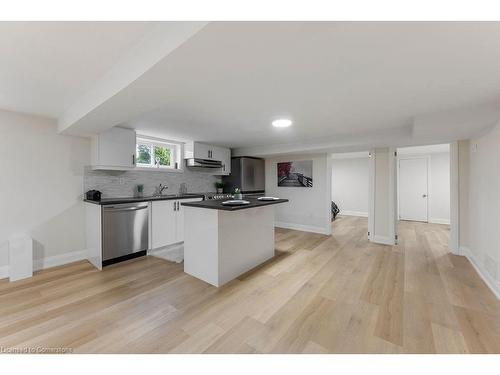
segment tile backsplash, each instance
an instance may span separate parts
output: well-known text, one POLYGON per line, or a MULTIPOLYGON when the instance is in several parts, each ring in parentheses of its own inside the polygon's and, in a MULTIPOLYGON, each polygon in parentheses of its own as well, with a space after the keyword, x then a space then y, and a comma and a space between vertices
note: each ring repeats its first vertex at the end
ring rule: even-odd
POLYGON ((84 183, 84 192, 94 189, 101 191, 104 197, 128 197, 136 195, 137 184, 144 184, 144 196, 152 195, 155 191, 155 187, 160 184, 169 186, 163 194, 178 194, 181 183, 186 183, 188 192, 215 192, 215 182, 220 181, 220 176, 213 176, 210 172, 185 169, 179 172, 166 172, 142 170, 126 171, 115 171, 93 170, 89 167, 85 167, 83 183, 84 183))

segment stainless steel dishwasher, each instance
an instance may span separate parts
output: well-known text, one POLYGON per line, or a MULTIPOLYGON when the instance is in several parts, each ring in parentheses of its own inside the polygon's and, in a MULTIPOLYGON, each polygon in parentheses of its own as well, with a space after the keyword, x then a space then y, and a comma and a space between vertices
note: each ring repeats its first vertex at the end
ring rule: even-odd
POLYGON ((102 222, 102 236, 103 266, 105 266, 125 260, 145 255, 148 248, 149 228, 149 206, 147 202, 133 203, 111 205, 103 207, 102 222))

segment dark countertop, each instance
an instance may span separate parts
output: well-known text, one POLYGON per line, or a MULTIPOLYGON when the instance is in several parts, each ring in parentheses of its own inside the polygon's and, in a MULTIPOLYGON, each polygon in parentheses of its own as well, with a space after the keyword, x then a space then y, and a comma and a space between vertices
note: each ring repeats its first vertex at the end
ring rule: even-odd
POLYGON ((195 193, 191 194, 166 194, 162 196, 152 197, 154 196, 136 197, 108 198, 104 198, 99 201, 96 201, 84 199, 84 202, 100 205, 120 204, 127 203, 132 203, 153 201, 166 200, 173 200, 195 198, 204 198, 204 194, 197 194, 195 193))
POLYGON ((191 202, 181 203, 181 205, 191 207, 213 209, 232 211, 253 208, 283 203, 288 202, 288 199, 282 199, 271 201, 260 201, 254 198, 243 198, 251 203, 250 204, 238 206, 230 206, 222 205, 223 200, 208 200, 197 202, 191 202))

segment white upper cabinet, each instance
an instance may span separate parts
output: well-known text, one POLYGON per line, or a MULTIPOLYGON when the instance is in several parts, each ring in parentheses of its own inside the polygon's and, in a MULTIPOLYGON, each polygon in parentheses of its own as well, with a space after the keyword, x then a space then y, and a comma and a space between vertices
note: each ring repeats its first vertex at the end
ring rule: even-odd
POLYGON ((223 167, 222 169, 223 175, 230 175, 231 173, 231 149, 229 148, 225 148, 224 151, 223 167))
POLYGON ((134 130, 117 127, 113 127, 92 138, 92 165, 93 169, 113 169, 117 170, 135 168, 136 142, 136 134, 134 130))
POLYGON ((216 155, 216 160, 220 160, 222 164, 220 171, 217 171, 216 175, 229 175, 231 171, 231 151, 229 148, 219 147, 215 147, 214 152, 215 157, 216 155))
POLYGON ((231 150, 228 148, 210 145, 198 142, 187 142, 184 147, 184 155, 185 159, 192 159, 190 158, 221 161, 222 165, 221 169, 214 170, 214 174, 219 175, 229 175, 231 170, 231 150))
POLYGON ((216 160, 223 162, 222 161, 224 157, 224 151, 223 153, 224 148, 216 146, 212 146, 211 149, 211 150, 213 154, 213 159, 216 160))
POLYGON ((199 159, 218 160, 213 157, 214 155, 213 151, 214 147, 203 143, 197 142, 187 142, 184 147, 185 159, 190 159, 192 158, 199 159))

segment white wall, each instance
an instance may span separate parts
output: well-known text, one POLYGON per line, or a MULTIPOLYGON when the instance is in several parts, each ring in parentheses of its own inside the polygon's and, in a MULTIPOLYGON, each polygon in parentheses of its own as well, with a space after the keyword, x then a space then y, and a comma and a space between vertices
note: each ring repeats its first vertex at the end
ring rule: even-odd
POLYGON ((428 166, 429 170, 428 177, 429 177, 428 186, 428 221, 432 223, 449 224, 450 222, 450 156, 449 152, 438 152, 440 153, 420 154, 416 154, 406 153, 398 158, 403 159, 406 157, 419 157, 428 158, 429 162, 428 166))
POLYGON ((465 233, 460 235, 460 252, 468 257, 478 270, 484 279, 500 298, 500 229, 500 146, 500 123, 489 133, 479 138, 470 140, 470 147, 466 150, 467 143, 458 144, 461 148, 459 156, 460 171, 465 171, 469 173, 468 184, 463 181, 459 184, 460 193, 460 231, 465 233))
POLYGON ((329 234, 331 233, 331 223, 330 219, 331 205, 331 158, 329 154, 315 154, 313 155, 295 155, 283 157, 266 159, 265 165, 266 175, 266 195, 289 199, 289 203, 281 204, 275 206, 275 214, 276 226, 300 230, 329 234), (277 162, 295 161, 296 160, 313 160, 313 188, 291 187, 277 187, 277 162))
POLYGON ((449 153, 439 153, 430 155, 430 170, 429 193, 429 222, 434 223, 450 224, 450 154, 449 153))
POLYGON ((0 187, 0 271, 4 278, 8 259, 8 239, 13 233, 27 231, 34 239, 34 249, 35 267, 80 258, 85 247, 85 224, 82 197, 84 165, 90 163, 90 145, 87 139, 78 137, 64 136, 56 134, 57 126, 54 121, 36 117, 0 110, 0 187))
POLYGON ((458 142, 458 179, 459 201, 458 213, 459 217, 459 245, 469 246, 469 197, 470 191, 469 187, 470 175, 470 140, 462 140, 458 142))
POLYGON ((359 216, 368 216, 368 198, 369 168, 368 157, 355 157, 357 158, 332 159, 332 199, 338 206, 340 210, 340 214, 359 216))

